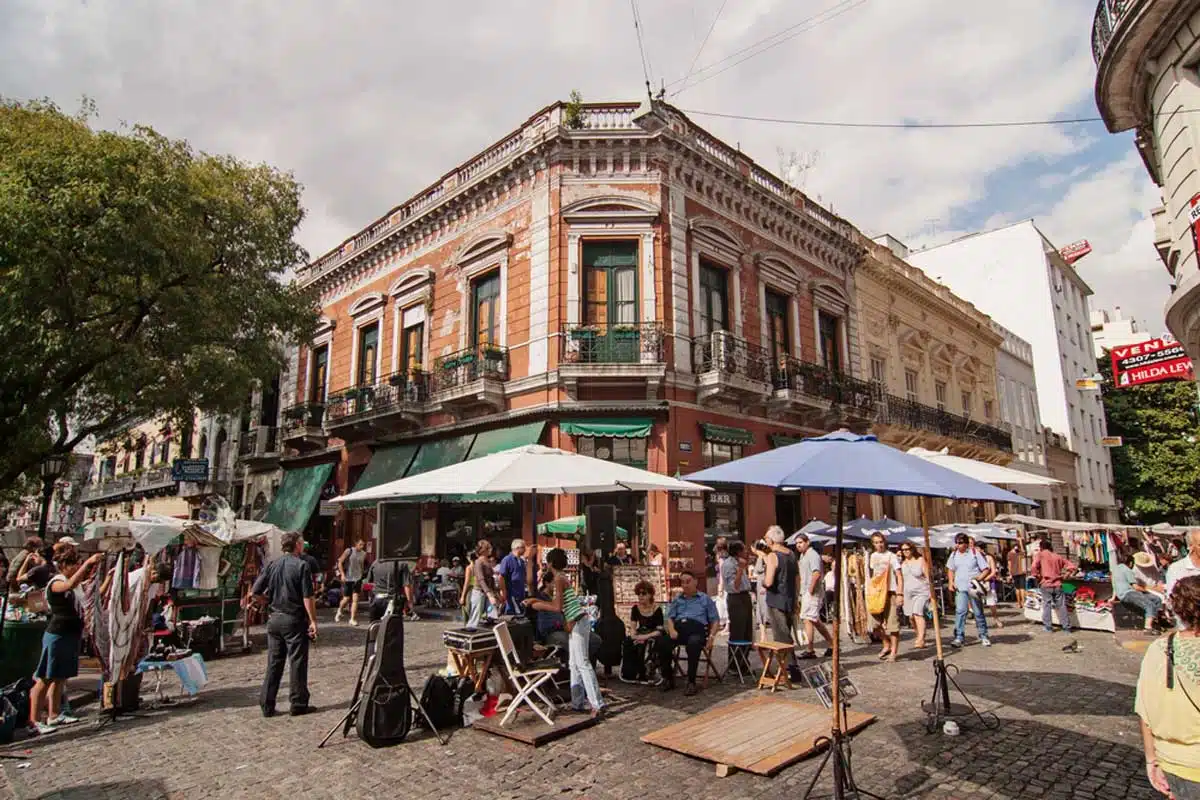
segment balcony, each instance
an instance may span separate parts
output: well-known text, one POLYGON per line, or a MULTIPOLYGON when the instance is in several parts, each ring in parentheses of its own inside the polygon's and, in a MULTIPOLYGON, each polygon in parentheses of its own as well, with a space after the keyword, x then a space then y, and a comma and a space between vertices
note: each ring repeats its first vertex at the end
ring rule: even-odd
POLYGON ((1149 89, 1168 65, 1156 66, 1149 59, 1161 50, 1180 29, 1186 30, 1188 16, 1195 10, 1195 3, 1181 0, 1099 0, 1094 17, 1091 40, 1093 56, 1097 66, 1096 99, 1098 107, 1111 133, 1152 125, 1152 113, 1148 101, 1149 89))
POLYGON ((810 414, 815 418, 811 421, 816 425, 847 424, 875 419, 882 393, 876 384, 858 379, 821 365, 789 357, 773 367, 773 395, 771 405, 778 409, 810 414))
POLYGON ((666 371, 665 340, 663 326, 656 322, 635 324, 609 324, 605 323, 564 326, 560 339, 559 376, 571 398, 577 398, 579 383, 602 383, 610 385, 628 382, 646 386, 647 399, 657 399, 659 386, 666 371))
POLYGON ((326 406, 322 403, 300 403, 285 409, 283 415, 282 441, 285 446, 292 447, 302 451, 312 450, 326 445, 327 439, 323 426, 326 406))
POLYGON ((896 444, 907 446, 921 446, 933 449, 959 444, 965 444, 975 448, 1013 453, 1011 433, 997 427, 894 395, 887 395, 883 397, 876 420, 881 427, 881 439, 896 444))
POLYGON ((429 397, 429 374, 418 370, 398 372, 383 376, 377 383, 347 388, 330 397, 324 420, 326 430, 343 438, 356 432, 370 434, 385 426, 389 430, 396 427, 408 428, 421 426, 429 397))
POLYGON ((473 347, 437 358, 434 365, 434 370, 429 377, 429 399, 433 405, 457 414, 465 411, 482 410, 499 411, 503 409, 505 392, 504 387, 509 375, 509 355, 506 347, 490 344, 473 347))
POLYGON ((771 355, 768 351, 735 336, 729 332, 720 330, 694 340, 694 361, 696 366, 698 385, 698 402, 703 403, 715 401, 735 404, 739 406, 767 401, 773 392, 771 355))
POLYGON ((241 433, 238 446, 238 455, 239 461, 253 467, 277 460, 281 452, 277 427, 271 426, 257 426, 241 433))
POLYGON ((176 482, 171 479, 171 469, 168 465, 128 474, 104 479, 97 483, 86 486, 82 491, 80 503, 114 502, 120 499, 174 493, 177 487, 176 482))

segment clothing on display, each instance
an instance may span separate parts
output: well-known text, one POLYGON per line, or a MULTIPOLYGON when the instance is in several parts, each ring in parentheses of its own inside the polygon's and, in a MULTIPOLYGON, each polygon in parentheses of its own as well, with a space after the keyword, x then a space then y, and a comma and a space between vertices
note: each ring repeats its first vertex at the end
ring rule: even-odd
POLYGON ((195 588, 201 590, 214 590, 218 588, 221 557, 221 548, 213 547, 198 547, 194 549, 198 556, 198 573, 195 588))
POLYGON ((197 589, 200 575, 201 561, 198 549, 195 545, 186 544, 178 550, 175 559, 172 580, 172 589, 197 589))

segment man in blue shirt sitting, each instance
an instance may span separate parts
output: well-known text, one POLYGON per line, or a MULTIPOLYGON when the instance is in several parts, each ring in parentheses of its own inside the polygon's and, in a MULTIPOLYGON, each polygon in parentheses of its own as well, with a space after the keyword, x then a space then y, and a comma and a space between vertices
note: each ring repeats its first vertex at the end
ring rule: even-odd
POLYGON ((525 612, 522 604, 528 595, 528 587, 532 582, 532 561, 525 558, 526 544, 522 539, 514 539, 511 544, 511 552, 502 559, 497 570, 503 579, 503 591, 504 613, 511 615, 523 615, 525 612))
POLYGON ((682 593, 670 602, 666 616, 666 636, 662 638, 659 652, 661 673, 664 677, 663 691, 669 691, 675 688, 674 648, 680 645, 686 648, 688 667, 685 694, 689 696, 696 694, 696 679, 702 650, 711 650, 720 627, 720 621, 715 602, 705 594, 699 591, 695 574, 684 570, 680 575, 682 593))
POLYGON ((962 532, 955 537, 956 548, 949 556, 946 566, 949 590, 955 593, 956 619, 952 647, 962 647, 968 608, 973 608, 980 642, 985 647, 991 647, 984 611, 983 595, 977 588, 972 588, 972 581, 977 580, 981 586, 992 576, 985 556, 980 552, 971 548, 969 537, 962 532))

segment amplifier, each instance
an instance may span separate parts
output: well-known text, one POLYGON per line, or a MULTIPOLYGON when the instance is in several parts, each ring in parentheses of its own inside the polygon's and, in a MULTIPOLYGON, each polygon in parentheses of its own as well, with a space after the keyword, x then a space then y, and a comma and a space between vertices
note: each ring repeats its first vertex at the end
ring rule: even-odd
POLYGON ((469 653, 498 647, 494 632, 489 629, 470 630, 464 628, 444 631, 442 635, 444 645, 449 648, 469 653))

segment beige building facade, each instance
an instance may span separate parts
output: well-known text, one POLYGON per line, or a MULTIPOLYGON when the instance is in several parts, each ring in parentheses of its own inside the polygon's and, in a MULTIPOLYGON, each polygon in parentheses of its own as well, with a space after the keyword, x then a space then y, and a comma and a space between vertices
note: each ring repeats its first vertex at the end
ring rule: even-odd
POLYGON ((114 438, 98 444, 93 462, 90 481, 83 491, 84 521, 126 519, 148 514, 189 518, 190 508, 187 498, 180 495, 179 484, 172 480, 171 470, 173 459, 193 457, 195 448, 193 429, 179 431, 173 423, 161 419, 145 422, 114 438))
MULTIPOLYGON (((879 241, 861 240, 867 252, 854 275, 863 375, 877 386, 882 398, 871 430, 884 442, 903 449, 919 447, 1004 465, 1014 458, 1010 432, 999 420, 996 393, 997 353, 1004 340, 989 317, 895 254, 884 237, 879 241)), ((929 503, 930 522, 971 521, 994 515, 990 505, 949 504, 941 501, 929 503)), ((917 502, 913 498, 874 499, 875 511, 911 524, 920 523, 917 502)))

